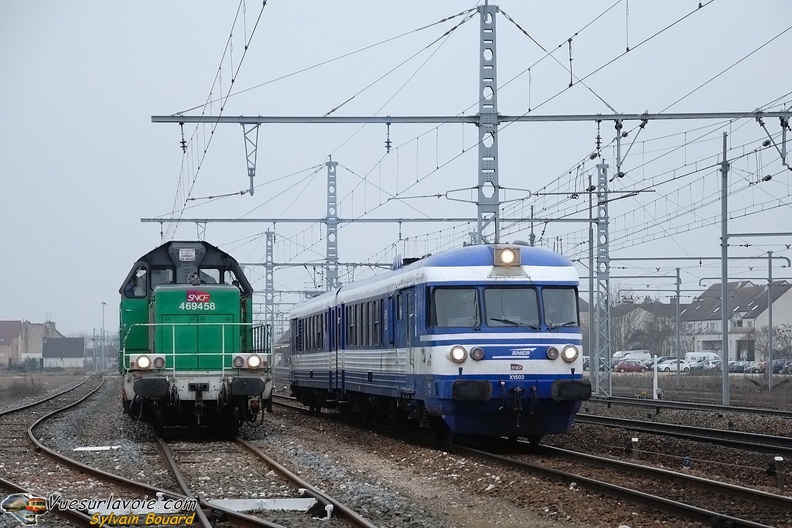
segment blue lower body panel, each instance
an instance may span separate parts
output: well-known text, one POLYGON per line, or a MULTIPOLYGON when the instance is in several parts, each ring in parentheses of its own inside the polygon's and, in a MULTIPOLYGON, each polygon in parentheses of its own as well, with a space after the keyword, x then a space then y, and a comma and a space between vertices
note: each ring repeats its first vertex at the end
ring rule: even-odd
POLYGON ((548 434, 568 433, 583 400, 590 399, 591 389, 589 381, 585 379, 545 379, 510 381, 486 379, 433 380, 426 377, 421 385, 426 391, 425 397, 426 407, 430 415, 441 417, 451 431, 457 434, 476 435, 499 435, 540 436, 548 434))

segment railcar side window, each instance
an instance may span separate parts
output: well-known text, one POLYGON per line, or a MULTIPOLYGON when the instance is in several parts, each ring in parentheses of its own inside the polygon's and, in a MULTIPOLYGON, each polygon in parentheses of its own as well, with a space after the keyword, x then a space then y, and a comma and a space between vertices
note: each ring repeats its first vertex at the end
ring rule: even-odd
POLYGON ((432 291, 430 314, 430 325, 437 327, 476 327, 480 326, 478 294, 477 290, 473 288, 437 288, 432 291))
POLYGON ((488 288, 484 290, 486 325, 495 327, 510 326, 525 326, 537 330, 539 323, 538 295, 534 288, 488 288))
POLYGON ((542 289, 542 299, 544 310, 544 320, 546 325, 551 328, 555 328, 563 326, 578 326, 578 312, 577 293, 575 288, 569 287, 550 288, 546 287, 542 289))

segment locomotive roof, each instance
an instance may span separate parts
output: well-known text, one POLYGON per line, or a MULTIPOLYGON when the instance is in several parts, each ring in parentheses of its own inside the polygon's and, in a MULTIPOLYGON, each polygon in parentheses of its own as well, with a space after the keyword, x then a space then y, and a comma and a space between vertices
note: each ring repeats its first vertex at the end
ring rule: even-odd
MULTIPOLYGON (((123 284, 128 282, 130 278, 135 272, 136 268, 142 265, 149 267, 168 267, 175 266, 177 270, 176 282, 182 284, 186 283, 186 273, 180 273, 178 268, 214 268, 233 271, 242 288, 243 292, 246 296, 252 295, 253 289, 236 259, 216 246, 204 241, 169 241, 153 249, 139 258, 129 272, 123 284), (182 258, 181 251, 185 251, 191 254, 191 259, 182 258)), ((123 290, 122 284, 119 293, 123 290)))
POLYGON ((228 254, 217 247, 205 241, 169 241, 155 248, 144 255, 137 260, 153 265, 169 266, 174 264, 170 251, 172 247, 175 248, 194 248, 201 247, 206 251, 199 265, 207 267, 213 266, 224 267, 231 267, 231 263, 238 266, 236 260, 228 254))

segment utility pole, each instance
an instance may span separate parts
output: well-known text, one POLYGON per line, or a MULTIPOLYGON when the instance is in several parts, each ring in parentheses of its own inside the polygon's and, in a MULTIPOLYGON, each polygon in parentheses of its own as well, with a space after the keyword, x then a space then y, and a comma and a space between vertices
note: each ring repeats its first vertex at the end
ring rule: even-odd
POLYGON ((101 302, 102 308, 102 326, 100 339, 101 345, 101 360, 100 358, 101 369, 104 370, 106 365, 106 343, 105 320, 105 308, 107 305, 107 303, 103 301, 101 302))
POLYGON ((722 325, 721 332, 722 336, 721 345, 722 385, 722 403, 725 407, 730 405, 730 395, 728 363, 729 359, 729 339, 728 282, 728 209, 727 205, 728 191, 728 180, 729 164, 727 160, 727 133, 723 132, 723 160, 721 166, 722 185, 721 194, 722 215, 721 220, 721 267, 722 279, 721 298, 722 325))

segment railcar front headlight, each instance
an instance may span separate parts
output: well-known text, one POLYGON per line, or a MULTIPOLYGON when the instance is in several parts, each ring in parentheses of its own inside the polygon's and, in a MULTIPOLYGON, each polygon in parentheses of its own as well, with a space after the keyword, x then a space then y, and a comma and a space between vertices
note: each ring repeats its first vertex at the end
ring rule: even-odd
POLYGON ((481 348, 477 347, 472 349, 470 353, 470 357, 474 360, 479 361, 483 359, 485 354, 484 355, 484 350, 481 348))
POLYGON ((467 357, 467 352, 465 348, 461 346, 457 345, 451 348, 449 352, 449 358, 454 362, 458 363, 462 363, 467 357))
POLYGON ((148 356, 144 355, 141 355, 137 357, 136 362, 136 366, 141 369, 149 369, 151 366, 151 360, 148 356))
POLYGON ((165 367, 165 358, 162 356, 155 356, 153 360, 153 364, 155 369, 161 369, 165 367))
POLYGON ((572 362, 576 360, 579 355, 579 351, 577 347, 573 345, 567 345, 563 348, 562 355, 562 359, 567 362, 572 362))
POLYGON ((247 364, 249 368, 258 368, 260 367, 262 362, 261 358, 257 355, 255 354, 251 354, 247 359, 247 364))
POLYGON ((245 364, 245 359, 242 355, 238 355, 233 357, 232 363, 235 368, 242 368, 245 364))
POLYGON ((559 355, 559 351, 556 347, 552 346, 547 349, 547 357, 552 360, 558 359, 559 355))

